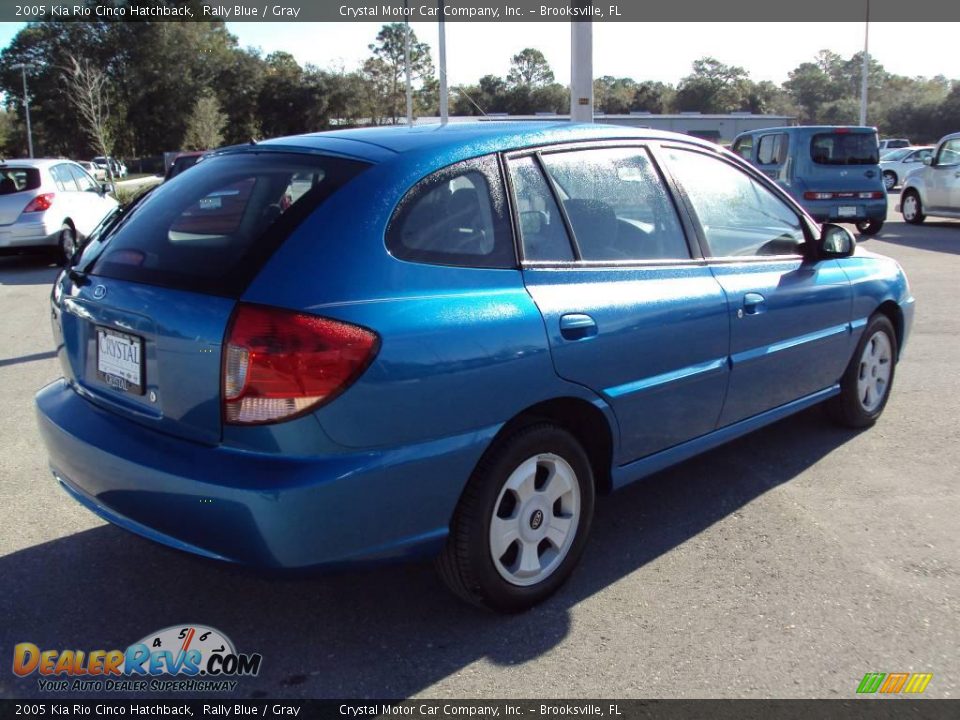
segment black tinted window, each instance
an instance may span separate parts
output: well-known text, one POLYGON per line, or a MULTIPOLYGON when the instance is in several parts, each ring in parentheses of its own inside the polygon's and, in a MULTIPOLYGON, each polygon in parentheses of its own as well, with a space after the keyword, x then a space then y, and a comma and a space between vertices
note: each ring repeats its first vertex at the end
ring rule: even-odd
POLYGON ((813 135, 811 143, 811 157, 815 163, 829 165, 876 165, 879 161, 879 149, 876 135, 872 133, 854 132, 832 132, 813 135))
POLYGON ((18 192, 40 188, 41 182, 40 173, 38 169, 34 168, 2 167, 0 170, 0 195, 12 194, 18 192))
POLYGON ((387 245, 392 255, 400 259, 432 264, 496 268, 515 267, 515 255, 496 164, 492 157, 457 164, 440 171, 415 186, 402 200, 388 230, 387 245), (491 182, 496 182, 497 193, 491 194, 491 182))
POLYGON ((616 261, 668 259, 685 259, 691 256, 675 210, 664 186, 646 151, 641 148, 607 148, 546 154, 542 158, 546 169, 555 182, 582 259, 590 261, 616 261))
POLYGON ((102 240, 88 247, 79 263, 94 274, 216 294, 231 295, 239 293, 276 246, 312 209, 367 166, 362 163, 329 157, 263 152, 246 152, 210 158, 174 181, 159 186, 102 240))
POLYGON ((510 161, 510 170, 525 259, 533 261, 570 261, 574 258, 568 235, 554 197, 534 157, 523 157, 510 161))

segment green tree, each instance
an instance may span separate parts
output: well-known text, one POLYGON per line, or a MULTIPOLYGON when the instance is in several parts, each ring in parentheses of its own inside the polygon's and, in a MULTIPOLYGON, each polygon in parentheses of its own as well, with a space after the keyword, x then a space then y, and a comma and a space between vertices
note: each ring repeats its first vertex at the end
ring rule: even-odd
POLYGON ((711 57, 705 57, 693 62, 693 72, 681 80, 674 101, 677 109, 681 111, 699 111, 705 113, 727 113, 742 107, 747 82, 749 77, 746 71, 740 67, 726 65, 711 57))
POLYGON ((511 58, 511 66, 507 78, 507 83, 512 87, 540 87, 552 84, 554 80, 554 74, 542 52, 533 48, 525 48, 511 58))
POLYGON ((186 150, 204 150, 217 147, 223 142, 223 130, 228 118, 221 110, 220 106, 215 96, 211 92, 207 92, 198 97, 187 120, 185 133, 182 145, 186 150))
MULTIPOLYGON (((405 96, 406 90, 404 37, 407 26, 403 23, 393 23, 382 26, 375 43, 368 45, 373 54, 363 65, 364 74, 370 82, 376 105, 372 118, 376 121, 388 120, 395 124, 405 112, 405 96)), ((417 40, 415 33, 410 29, 409 34, 411 82, 416 90, 422 90, 424 82, 429 82, 434 76, 434 69, 428 44, 417 40)))

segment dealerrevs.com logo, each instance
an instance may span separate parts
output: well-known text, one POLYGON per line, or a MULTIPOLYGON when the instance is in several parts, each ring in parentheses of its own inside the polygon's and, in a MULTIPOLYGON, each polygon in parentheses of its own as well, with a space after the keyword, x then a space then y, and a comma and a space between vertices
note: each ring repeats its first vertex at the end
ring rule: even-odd
POLYGON ((148 691, 233 691, 239 682, 232 678, 258 675, 262 661, 260 653, 238 653, 229 637, 214 628, 195 624, 169 627, 151 634, 122 650, 42 649, 33 643, 23 642, 14 646, 13 673, 23 678, 37 674, 39 690, 48 692, 105 691, 127 692, 148 691))

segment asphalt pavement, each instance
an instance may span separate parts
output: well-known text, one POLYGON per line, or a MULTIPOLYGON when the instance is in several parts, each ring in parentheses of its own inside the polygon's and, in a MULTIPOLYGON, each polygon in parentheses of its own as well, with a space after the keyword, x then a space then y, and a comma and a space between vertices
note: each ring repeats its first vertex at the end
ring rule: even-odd
POLYGON ((69 498, 51 478, 36 428, 32 394, 59 375, 50 335, 48 294, 56 269, 35 258, 0 258, 0 655, 0 697, 57 697, 39 691, 36 678, 18 679, 10 671, 13 644, 30 641, 45 649, 120 649, 154 631, 180 623, 202 623, 226 632, 240 651, 263 653, 261 674, 241 681, 233 697, 430 697, 473 698, 536 697, 783 697, 852 698, 865 672, 932 672, 926 697, 957 697, 960 678, 960 371, 960 292, 960 222, 929 221, 921 227, 905 226, 893 212, 879 237, 862 242, 868 248, 897 258, 908 273, 917 304, 915 325, 884 416, 875 427, 861 433, 835 428, 816 407, 600 500, 592 537, 577 573, 555 598, 526 614, 504 618, 467 607, 448 595, 428 564, 392 566, 308 577, 271 577, 177 553, 107 525, 69 498))

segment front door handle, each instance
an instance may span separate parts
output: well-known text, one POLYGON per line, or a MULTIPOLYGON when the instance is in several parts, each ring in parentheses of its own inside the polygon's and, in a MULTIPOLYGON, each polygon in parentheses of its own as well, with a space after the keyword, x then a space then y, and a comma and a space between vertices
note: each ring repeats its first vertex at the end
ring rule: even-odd
POLYGON ((764 311, 765 299, 763 295, 753 292, 749 292, 744 295, 743 302, 743 313, 750 315, 758 314, 764 311))
POLYGON ((560 331, 562 336, 568 340, 578 340, 596 335, 597 331, 597 327, 596 323, 592 317, 586 314, 580 314, 574 313, 561 316, 560 321, 560 331))

